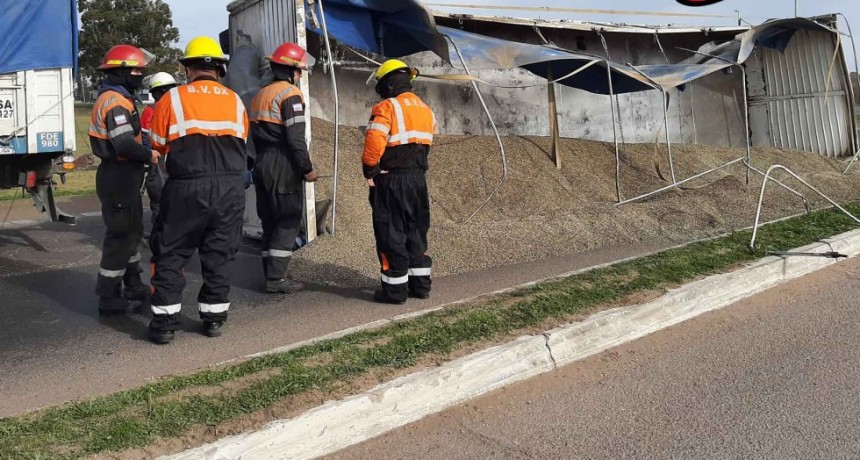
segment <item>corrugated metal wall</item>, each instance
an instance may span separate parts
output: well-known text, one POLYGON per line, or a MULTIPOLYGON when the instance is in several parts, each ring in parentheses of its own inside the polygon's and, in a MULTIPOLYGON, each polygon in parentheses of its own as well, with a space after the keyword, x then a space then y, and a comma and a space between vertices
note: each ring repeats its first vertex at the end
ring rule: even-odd
POLYGON ((266 0, 256 2, 250 1, 239 4, 236 8, 231 10, 230 24, 231 36, 234 40, 239 30, 251 37, 254 43, 260 45, 264 53, 271 53, 276 47, 285 42, 296 42, 296 21, 295 0, 266 0))
POLYGON ((837 37, 832 33, 824 31, 800 30, 795 33, 784 52, 766 48, 757 49, 756 54, 748 63, 752 133, 754 144, 807 151, 831 158, 854 154, 854 133, 853 108, 850 104, 847 87, 848 82, 843 53, 837 37))

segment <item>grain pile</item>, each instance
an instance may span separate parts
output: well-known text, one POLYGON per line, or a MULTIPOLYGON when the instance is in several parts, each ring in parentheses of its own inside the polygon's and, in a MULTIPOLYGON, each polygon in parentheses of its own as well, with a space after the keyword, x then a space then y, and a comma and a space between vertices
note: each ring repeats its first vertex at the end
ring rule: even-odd
MULTIPOLYGON (((685 185, 691 189, 670 191, 640 202, 615 207, 614 149, 611 144, 571 139, 562 139, 562 170, 557 170, 549 157, 549 138, 503 137, 509 161, 509 177, 497 196, 468 224, 462 222, 484 201, 502 175, 496 138, 479 136, 438 136, 431 154, 429 181, 431 200, 432 225, 429 237, 435 277, 623 244, 650 243, 678 243, 751 226, 762 177, 754 173, 746 186, 743 165, 736 165, 685 185)), ((337 236, 324 236, 297 254, 294 276, 303 281, 349 287, 372 285, 378 278, 366 184, 361 175, 360 158, 363 145, 363 132, 356 128, 341 128, 337 236)), ((808 153, 756 148, 753 153, 753 164, 762 171, 776 162, 787 166, 839 202, 858 198, 860 173, 841 176, 839 162, 808 153)), ((656 174, 654 145, 623 145, 622 188, 623 197, 631 197, 668 185, 656 174)), ((678 180, 742 156, 742 150, 706 146, 672 146, 678 180)), ((762 219, 770 220, 803 212, 802 200, 783 189, 768 186, 762 219)), ((313 156, 321 175, 331 175, 333 124, 314 119, 313 156)), ((805 195, 813 207, 822 207, 827 203, 784 174, 777 177, 805 195)), ((331 178, 318 182, 317 199, 331 197, 331 178)), ((657 157, 663 176, 670 177, 664 149, 657 157)))

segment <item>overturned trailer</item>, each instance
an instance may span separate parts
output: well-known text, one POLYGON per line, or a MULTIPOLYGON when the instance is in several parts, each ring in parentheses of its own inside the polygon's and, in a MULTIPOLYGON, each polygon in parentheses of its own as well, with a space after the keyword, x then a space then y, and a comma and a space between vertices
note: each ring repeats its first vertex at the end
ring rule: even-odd
MULTIPOLYGON (((711 50, 731 42, 751 46, 741 63, 749 73, 746 81, 737 66, 729 66, 668 90, 669 142, 705 144, 743 148, 751 137, 753 145, 803 150, 834 158, 856 152, 855 127, 848 71, 835 16, 777 21, 752 30, 748 27, 654 27, 598 24, 573 21, 548 21, 436 14, 436 24, 514 42, 547 45, 634 66, 705 62, 712 58, 694 53, 700 49, 711 50), (750 111, 749 134, 743 114, 748 103, 750 111), (752 32, 757 40, 740 40, 752 32)), ((616 96, 614 105, 619 133, 614 132, 612 112, 604 96, 565 85, 553 85, 560 136, 610 142, 620 135, 620 143, 656 142, 664 137, 663 100, 650 92, 635 91, 616 96)), ((503 134, 546 136, 552 134, 547 87, 538 84, 546 80, 521 68, 472 68, 474 76, 500 86, 482 86, 492 116, 503 134)), ((418 83, 420 93, 437 112, 441 132, 452 134, 492 134, 492 130, 471 87, 445 80, 423 80, 418 83)), ((342 123, 360 127, 375 97, 364 82, 374 66, 345 47, 338 47, 334 53, 342 99, 351 102, 340 106, 342 123)), ((319 73, 311 77, 312 115, 331 120, 334 103, 330 86, 319 73)), ((430 52, 409 56, 408 61, 426 73, 461 73, 465 70, 452 58, 452 67, 430 52)), ((324 54, 319 41, 312 36, 308 43, 312 53, 324 54)))

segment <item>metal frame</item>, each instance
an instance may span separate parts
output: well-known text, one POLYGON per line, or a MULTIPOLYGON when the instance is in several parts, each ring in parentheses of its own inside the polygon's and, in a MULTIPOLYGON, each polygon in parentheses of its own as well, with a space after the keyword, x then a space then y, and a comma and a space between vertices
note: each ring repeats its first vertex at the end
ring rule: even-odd
MULTIPOLYGON (((502 140, 496 125, 480 91, 475 80, 470 81, 491 124, 499 145, 503 169, 503 173, 499 182, 495 188, 486 199, 463 223, 467 223, 485 207, 492 199, 507 179, 508 169, 506 154, 502 140)), ((444 37, 451 43, 461 62, 467 75, 471 76, 471 73, 458 47, 452 38, 443 34, 444 37)))
MULTIPOLYGON (((771 178, 765 173, 754 167, 751 162, 751 146, 749 122, 749 108, 747 90, 747 77, 745 69, 743 65, 721 57, 702 52, 679 47, 678 49, 714 58, 738 67, 741 71, 743 79, 744 112, 746 147, 747 149, 745 157, 738 158, 722 165, 659 189, 636 197, 625 200, 619 200, 616 206, 636 201, 670 190, 690 181, 725 168, 741 161, 745 167, 746 179, 746 183, 750 184, 750 173, 754 172, 765 177, 765 183, 769 180, 784 188, 790 192, 798 196, 802 200, 807 212, 810 210, 808 201, 803 194, 775 179, 771 178)), ((636 68, 632 68, 646 78, 648 77, 636 68)), ((666 110, 664 103, 664 110, 666 110)))
POLYGON ((678 182, 675 175, 674 163, 672 155, 670 135, 669 131, 668 112, 668 93, 665 88, 657 84, 657 82, 631 64, 627 63, 628 66, 652 83, 655 87, 655 88, 660 90, 662 95, 661 106, 664 118, 664 127, 667 149, 668 158, 672 180, 675 186, 678 182))
POLYGON ((756 251, 755 242, 757 234, 765 189, 772 172, 778 169, 784 170, 808 188, 813 191, 852 219, 860 226, 860 220, 837 203, 812 186, 799 176, 783 165, 776 164, 771 166, 764 175, 765 178, 761 187, 756 213, 752 236, 749 245, 749 250, 756 251))
MULTIPOLYGON (((321 24, 324 36, 324 40, 328 57, 332 84, 333 94, 335 104, 334 127, 333 176, 331 214, 331 234, 336 235, 337 205, 338 171, 339 149, 339 99, 335 72, 334 59, 331 49, 330 42, 322 0, 315 0, 319 7, 321 19, 321 24)), ((312 225, 315 227, 317 222, 308 221, 308 228, 312 225)))

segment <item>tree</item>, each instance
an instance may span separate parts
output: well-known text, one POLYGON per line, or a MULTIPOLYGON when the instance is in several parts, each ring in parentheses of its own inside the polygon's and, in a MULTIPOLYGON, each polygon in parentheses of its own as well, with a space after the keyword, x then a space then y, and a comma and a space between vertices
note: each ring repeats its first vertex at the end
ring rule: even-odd
POLYGON ((170 7, 163 0, 80 0, 78 4, 81 15, 81 30, 79 36, 79 62, 80 70, 85 80, 95 83, 101 78, 97 68, 106 52, 114 45, 124 43, 143 48, 156 55, 154 62, 150 66, 150 72, 165 71, 175 75, 180 70, 177 61, 182 52, 173 46, 179 39, 179 31, 173 24, 170 7))

